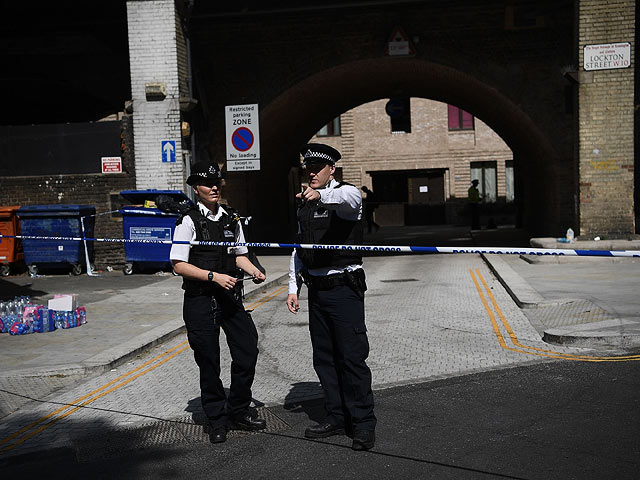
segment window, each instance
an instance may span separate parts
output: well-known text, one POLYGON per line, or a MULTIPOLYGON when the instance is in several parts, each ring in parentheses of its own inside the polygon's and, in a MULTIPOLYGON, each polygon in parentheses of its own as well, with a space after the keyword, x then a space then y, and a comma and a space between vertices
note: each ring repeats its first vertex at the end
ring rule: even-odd
POLYGON ((341 136, 341 128, 340 117, 338 116, 326 125, 320 129, 317 133, 317 137, 334 136, 341 136))
POLYGON ((452 105, 448 105, 448 124, 449 130, 474 130, 474 117, 469 113, 463 110, 458 107, 452 105))
POLYGON ((496 162, 471 162, 471 180, 478 180, 479 182, 478 189, 483 200, 482 201, 486 203, 495 203, 497 198, 497 187, 496 166, 496 162))
POLYGON ((410 97, 401 97, 399 98, 391 98, 385 107, 386 113, 389 115, 391 123, 391 134, 411 133, 411 122, 410 101, 410 97))
POLYGON ((545 19, 539 6, 535 5, 522 5, 518 6, 505 6, 505 30, 523 30, 539 28, 543 28, 545 25, 545 19))
POLYGON ((514 161, 510 160, 505 162, 505 170, 506 192, 506 202, 513 202, 515 198, 514 189, 514 173, 513 162, 514 161))

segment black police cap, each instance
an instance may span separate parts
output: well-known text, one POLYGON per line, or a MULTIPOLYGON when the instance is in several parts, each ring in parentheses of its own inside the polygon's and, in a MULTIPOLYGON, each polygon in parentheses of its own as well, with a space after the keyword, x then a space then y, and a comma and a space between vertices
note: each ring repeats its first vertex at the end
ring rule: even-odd
POLYGON ((325 163, 334 164, 341 159, 341 154, 335 149, 329 145, 317 143, 309 143, 304 148, 301 152, 300 152, 303 158, 303 164, 305 165, 313 163, 325 163))
POLYGON ((196 162, 191 168, 191 175, 187 178, 186 183, 191 186, 199 184, 201 181, 212 180, 221 180, 223 177, 222 173, 217 163, 205 162, 196 162))

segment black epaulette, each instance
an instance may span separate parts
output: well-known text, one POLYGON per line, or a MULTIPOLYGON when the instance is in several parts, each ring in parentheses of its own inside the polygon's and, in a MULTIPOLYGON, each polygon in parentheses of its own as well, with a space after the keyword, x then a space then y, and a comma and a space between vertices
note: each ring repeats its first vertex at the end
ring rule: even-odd
POLYGON ((194 227, 199 234, 198 236, 205 241, 209 241, 210 237, 206 218, 203 216, 198 207, 194 207, 179 217, 176 222, 176 226, 181 224, 185 216, 190 216, 193 222, 194 227))
MULTIPOLYGON (((192 219, 195 227, 204 241, 210 241, 209 232, 206 219, 197 207, 194 207, 179 216, 176 221, 176 226, 181 224, 185 216, 190 216, 192 219)), ((224 204, 218 205, 225 210, 226 214, 225 216, 229 219, 229 223, 225 224, 229 227, 240 221, 240 217, 238 213, 234 208, 224 204)))
POLYGON ((181 212, 181 213, 177 218, 176 222, 176 226, 180 225, 185 217, 190 215, 190 212, 194 210, 198 210, 199 211, 197 207, 193 207, 189 209, 189 210, 181 212))
POLYGON ((232 223, 236 223, 241 221, 241 219, 238 212, 232 207, 228 205, 224 204, 220 204, 219 206, 224 209, 228 216, 232 222, 232 223))

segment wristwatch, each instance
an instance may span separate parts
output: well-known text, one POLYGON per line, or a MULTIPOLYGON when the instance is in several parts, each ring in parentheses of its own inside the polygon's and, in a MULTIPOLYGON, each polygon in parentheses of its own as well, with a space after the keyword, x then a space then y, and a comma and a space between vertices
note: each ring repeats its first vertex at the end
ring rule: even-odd
POLYGON ((215 274, 211 271, 209 271, 208 274, 208 281, 213 281, 214 275, 215 274))

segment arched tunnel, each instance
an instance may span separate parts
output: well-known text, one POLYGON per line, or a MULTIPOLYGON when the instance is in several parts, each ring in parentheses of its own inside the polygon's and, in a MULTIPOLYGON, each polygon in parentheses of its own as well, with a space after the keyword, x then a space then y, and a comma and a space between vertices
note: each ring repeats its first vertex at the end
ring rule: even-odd
POLYGON ((254 241, 289 241, 294 229, 293 189, 288 178, 290 169, 299 165, 299 151, 321 126, 347 110, 371 101, 396 96, 422 97, 458 106, 471 113, 492 128, 512 149, 515 162, 515 181, 519 223, 530 232, 538 232, 549 218, 560 218, 556 207, 561 203, 555 198, 556 186, 550 181, 546 186, 548 194, 543 198, 536 194, 538 179, 548 178, 558 156, 551 144, 527 114, 500 92, 469 75, 452 68, 413 58, 380 58, 347 63, 312 75, 288 89, 267 105, 261 105, 260 118, 261 142, 261 170, 257 172, 228 172, 229 185, 228 194, 239 207, 253 217, 254 241))

